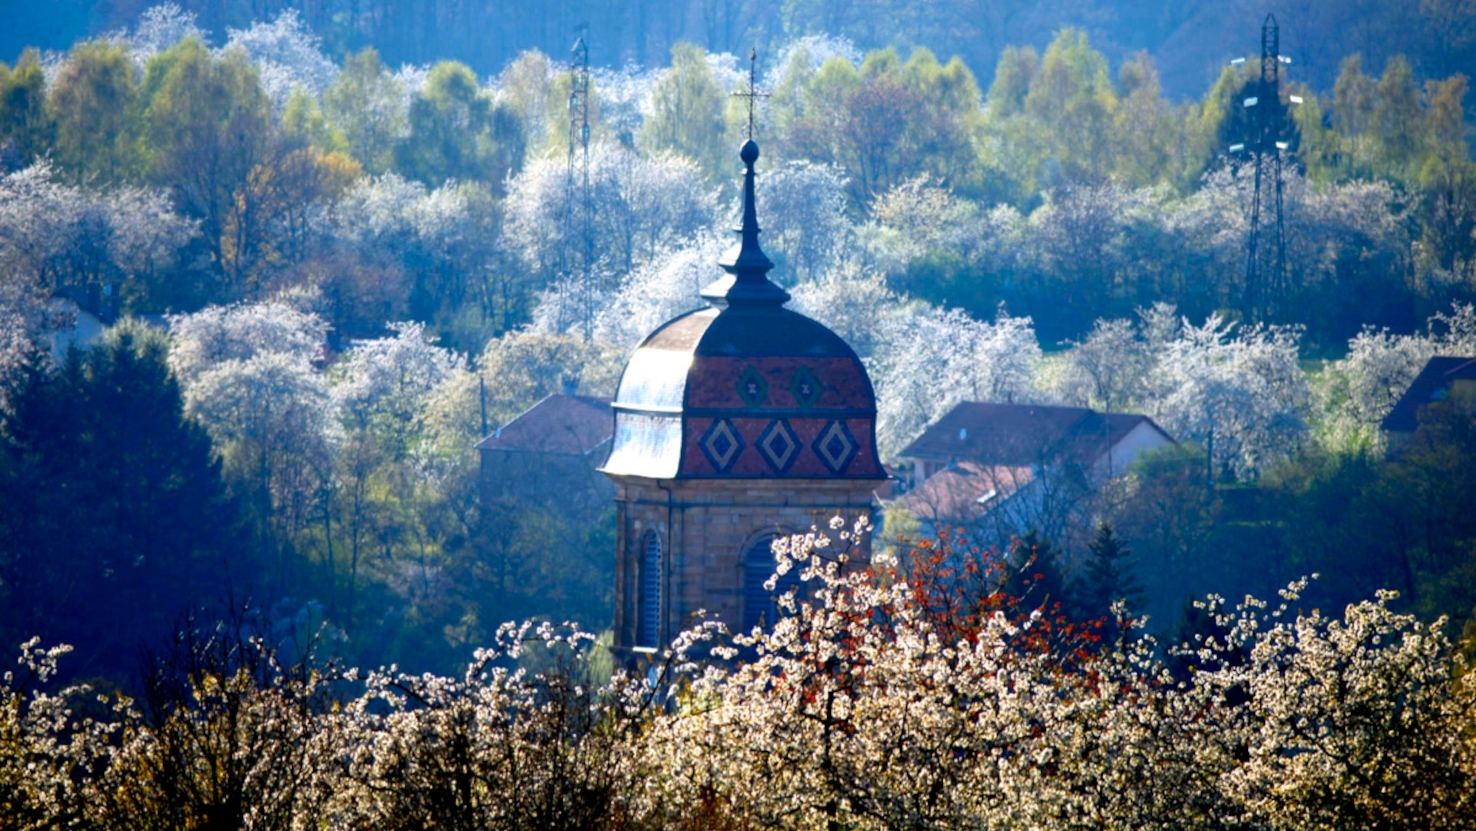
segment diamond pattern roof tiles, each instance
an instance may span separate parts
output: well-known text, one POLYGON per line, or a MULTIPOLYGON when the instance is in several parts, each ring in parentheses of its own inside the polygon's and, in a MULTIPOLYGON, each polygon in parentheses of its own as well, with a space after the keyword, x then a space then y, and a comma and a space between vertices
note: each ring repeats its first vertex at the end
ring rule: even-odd
POLYGON ((843 421, 830 421, 819 434, 812 445, 813 450, 831 472, 837 474, 842 474, 859 452, 860 445, 843 421))
POLYGON ((779 474, 787 473, 798 457, 802 446, 786 419, 775 419, 766 427, 756 443, 757 448, 774 473, 779 474))
POLYGON ((707 459, 718 472, 723 473, 728 471, 744 449, 745 443, 740 434, 727 419, 718 419, 713 422, 700 440, 699 445, 707 459))

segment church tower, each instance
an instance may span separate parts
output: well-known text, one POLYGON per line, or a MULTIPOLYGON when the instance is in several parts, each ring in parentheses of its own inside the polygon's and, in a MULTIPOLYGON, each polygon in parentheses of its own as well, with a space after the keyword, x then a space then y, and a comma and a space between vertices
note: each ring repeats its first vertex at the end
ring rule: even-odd
POLYGON ((887 477, 875 450, 875 396, 867 372, 851 346, 826 327, 784 307, 790 295, 767 278, 774 265, 759 247, 754 180, 759 148, 750 138, 739 151, 745 166, 740 241, 718 261, 726 275, 701 290, 707 306, 666 322, 642 342, 625 366, 614 404, 615 429, 610 456, 602 469, 615 483, 618 520, 614 644, 622 654, 660 648, 692 623, 692 615, 701 609, 741 631, 774 618, 773 595, 763 587, 775 568, 769 544, 776 535, 807 531, 840 514, 848 523, 871 510, 874 488, 887 477))

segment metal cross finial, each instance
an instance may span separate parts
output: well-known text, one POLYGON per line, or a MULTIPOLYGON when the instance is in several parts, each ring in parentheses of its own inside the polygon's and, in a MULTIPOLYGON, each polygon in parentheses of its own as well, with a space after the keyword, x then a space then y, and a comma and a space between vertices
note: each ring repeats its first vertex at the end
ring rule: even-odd
POLYGON ((748 121, 747 136, 749 140, 753 139, 755 120, 755 104, 757 99, 770 97, 770 93, 759 91, 756 84, 756 47, 752 47, 750 54, 750 75, 747 91, 736 91, 730 94, 735 97, 746 98, 748 109, 748 121))

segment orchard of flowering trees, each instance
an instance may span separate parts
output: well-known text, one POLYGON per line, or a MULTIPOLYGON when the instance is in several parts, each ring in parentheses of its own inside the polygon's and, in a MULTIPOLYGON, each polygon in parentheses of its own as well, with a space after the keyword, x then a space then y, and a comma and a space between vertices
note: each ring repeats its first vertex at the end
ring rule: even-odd
MULTIPOLYGON (((543 615, 601 629, 610 617, 614 528, 609 516, 572 522, 546 506, 488 509, 478 495, 475 441, 552 392, 611 395, 625 354, 658 324, 696 306, 729 239, 745 108, 728 94, 748 81, 740 59, 683 43, 665 64, 594 68, 589 160, 569 155, 568 68, 538 51, 523 51, 489 77, 454 61, 393 67, 370 47, 352 53, 293 11, 206 31, 194 15, 166 3, 65 52, 28 51, 0 71, 0 638, 74 643, 79 673, 125 677, 133 659, 119 643, 154 640, 179 616, 245 604, 324 626, 335 652, 362 663, 448 670, 511 619, 543 615), (70 325, 61 295, 118 326, 91 352, 48 355, 51 334, 70 325), (104 598, 138 629, 99 634, 67 618, 71 598, 104 598), (190 515, 161 537, 138 516, 190 515)), ((1462 501, 1476 447, 1458 414, 1433 418, 1410 453, 1387 457, 1377 426, 1430 355, 1476 353, 1476 181, 1467 144, 1466 79, 1438 61, 1347 57, 1327 79, 1290 72, 1298 135, 1285 176, 1286 266, 1278 293, 1253 302, 1244 275, 1253 176, 1243 160, 1226 156, 1255 66, 1226 68, 1197 100, 1170 100, 1148 54, 1112 66, 1081 31, 1062 28, 1043 50, 1001 42, 987 87, 960 57, 942 61, 924 48, 863 50, 833 33, 798 34, 760 59, 758 203, 765 247, 796 307, 853 344, 876 382, 880 450, 887 461, 960 400, 1047 403, 1147 414, 1180 441, 1092 505, 1133 551, 1155 633, 1194 619, 1190 596, 1272 592, 1304 573, 1323 573, 1304 595, 1328 610, 1397 587, 1396 610, 1464 624, 1476 608, 1470 580, 1476 536, 1462 501)), ((1418 14, 1456 26, 1470 13, 1429 3, 1418 14)))
POLYGON ((634 672, 612 666, 610 653, 591 635, 572 626, 506 624, 457 676, 406 673, 391 667, 365 673, 322 662, 262 615, 186 629, 150 665, 142 697, 50 683, 68 650, 25 643, 18 668, 0 678, 0 804, 16 828, 220 827, 503 828, 1157 828, 1470 828, 1476 770, 1476 688, 1442 628, 1390 610, 1388 594, 1329 613, 1300 608, 1304 581, 1282 589, 1279 602, 1206 600, 1197 610, 1206 625, 1191 638, 1159 644, 1071 620, 1025 588, 1031 563, 1018 570, 947 535, 915 549, 890 568, 860 568, 860 534, 837 518, 828 529, 782 539, 775 545, 776 573, 800 569, 803 591, 786 593, 773 628, 734 633, 713 622, 698 623, 634 672))

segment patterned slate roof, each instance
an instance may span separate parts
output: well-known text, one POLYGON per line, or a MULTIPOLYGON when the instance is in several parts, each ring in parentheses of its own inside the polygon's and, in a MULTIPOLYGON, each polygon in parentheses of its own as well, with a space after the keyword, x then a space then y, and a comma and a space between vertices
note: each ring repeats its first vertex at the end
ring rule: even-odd
POLYGON ((608 473, 666 478, 727 477, 756 478, 886 478, 875 450, 875 399, 863 363, 838 336, 803 315, 777 307, 761 315, 737 313, 730 309, 707 308, 678 318, 656 332, 631 356, 615 399, 616 429, 611 455, 604 468, 608 473))
POLYGON ((1476 357, 1466 356, 1435 356, 1429 360, 1381 424, 1381 429, 1390 432, 1415 432, 1419 423, 1419 410, 1425 405, 1443 400, 1449 395, 1452 384, 1457 381, 1476 380, 1476 357))
POLYGON ((626 366, 613 406, 616 424, 611 453, 602 470, 611 474, 658 478, 887 478, 875 449, 875 396, 864 365, 846 342, 822 324, 782 306, 790 296, 765 276, 773 266, 759 247, 753 180, 758 148, 751 140, 741 150, 746 166, 741 241, 718 262, 728 274, 701 291, 710 306, 676 317, 652 333, 635 351, 626 366))

